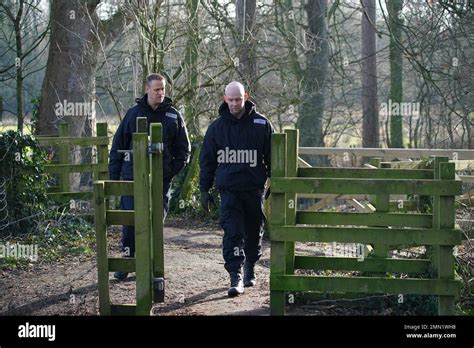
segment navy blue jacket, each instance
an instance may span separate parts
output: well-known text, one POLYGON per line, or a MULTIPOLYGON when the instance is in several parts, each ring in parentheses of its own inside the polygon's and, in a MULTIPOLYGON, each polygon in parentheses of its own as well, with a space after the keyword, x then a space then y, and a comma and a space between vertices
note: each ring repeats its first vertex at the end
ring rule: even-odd
POLYGON ((136 121, 137 117, 147 117, 149 133, 151 123, 162 123, 164 149, 163 158, 163 176, 165 181, 170 180, 189 162, 190 152, 190 144, 185 123, 179 111, 174 107, 170 98, 165 97, 164 101, 154 110, 147 104, 147 93, 142 98, 136 99, 137 105, 129 109, 118 128, 113 140, 109 158, 109 176, 111 180, 120 180, 120 176, 124 180, 133 180, 133 155, 130 153, 130 161, 125 161, 125 153, 118 153, 117 150, 128 150, 132 149, 132 135, 136 130, 136 121))
POLYGON ((219 109, 219 117, 209 126, 204 139, 200 154, 200 191, 207 191, 212 187, 215 177, 216 189, 221 190, 244 191, 263 189, 266 179, 270 176, 271 164, 271 136, 273 129, 268 119, 256 112, 255 104, 246 100, 244 114, 239 120, 231 114, 227 104, 223 103, 219 109))

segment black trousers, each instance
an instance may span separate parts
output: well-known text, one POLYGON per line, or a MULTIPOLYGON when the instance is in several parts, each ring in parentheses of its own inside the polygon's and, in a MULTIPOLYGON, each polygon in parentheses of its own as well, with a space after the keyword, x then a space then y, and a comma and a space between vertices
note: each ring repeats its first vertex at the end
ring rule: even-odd
MULTIPOLYGON (((135 225, 123 225, 122 230, 122 236, 121 240, 122 246, 122 250, 126 256, 134 257, 135 253, 135 225)), ((169 202, 171 197, 170 186, 170 181, 163 181, 163 207, 164 209, 163 222, 166 217, 169 210, 169 202)), ((121 210, 134 210, 134 200, 133 196, 121 196, 121 210)))
POLYGON ((244 262, 255 263, 262 256, 262 239, 264 231, 265 217, 263 211, 263 203, 262 190, 244 191, 220 191, 221 204, 220 225, 224 229, 223 246, 223 255, 225 262, 225 269, 229 272, 238 272, 244 262))

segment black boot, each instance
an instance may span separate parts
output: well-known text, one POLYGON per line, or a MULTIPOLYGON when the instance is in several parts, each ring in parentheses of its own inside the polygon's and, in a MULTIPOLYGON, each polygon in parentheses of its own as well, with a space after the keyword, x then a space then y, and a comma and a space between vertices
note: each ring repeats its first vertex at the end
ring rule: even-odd
POLYGON ((114 273, 114 278, 118 280, 123 280, 127 278, 128 274, 128 272, 126 272, 118 271, 114 273))
POLYGON ((240 272, 230 272, 230 276, 231 284, 229 289, 228 290, 228 296, 230 297, 234 297, 239 295, 243 293, 244 292, 244 288, 241 275, 240 272))
POLYGON ((249 263, 245 262, 244 267, 244 286, 247 287, 251 287, 256 285, 256 280, 254 272, 255 263, 249 263))

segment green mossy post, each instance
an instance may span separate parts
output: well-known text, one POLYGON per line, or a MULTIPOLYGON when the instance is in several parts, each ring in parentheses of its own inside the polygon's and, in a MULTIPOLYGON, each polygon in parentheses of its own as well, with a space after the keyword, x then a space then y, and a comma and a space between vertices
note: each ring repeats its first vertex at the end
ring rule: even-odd
POLYGON ((150 315, 152 300, 152 289, 151 236, 150 197, 150 188, 148 145, 148 136, 146 132, 146 118, 137 118, 137 132, 132 135, 133 147, 133 153, 134 193, 135 233, 135 245, 136 251, 135 255, 136 269, 136 315, 150 315), (145 123, 145 128, 142 127, 145 123))
MULTIPOLYGON (((286 168, 286 177, 297 177, 298 161, 297 163, 298 153, 298 137, 299 133, 297 129, 285 129, 286 137, 286 160, 285 164, 286 168)), ((297 195, 294 193, 289 193, 285 195, 286 207, 285 206, 286 222, 287 225, 293 225, 296 223, 297 195)), ((295 242, 286 242, 286 274, 293 274, 294 272, 295 242)))
POLYGON ((93 183, 94 190, 95 216, 96 244, 97 254, 98 283, 99 297, 99 311, 100 315, 110 315, 111 313, 109 290, 109 268, 107 254, 107 234, 106 215, 105 196, 104 181, 97 181, 93 183))
MULTIPOLYGON (((108 180, 108 144, 101 144, 97 146, 97 164, 102 165, 101 167, 97 166, 97 170, 93 172, 95 180, 108 180)), ((108 137, 108 128, 107 123, 96 123, 96 133, 97 137, 108 137)))
MULTIPOLYGON (((438 268, 437 266, 439 280, 454 280, 454 262, 453 249, 454 245, 440 245, 435 247, 437 256, 438 268)), ((453 194, 449 196, 439 196, 439 207, 438 211, 434 211, 434 215, 438 216, 436 228, 443 229, 453 229, 455 224, 455 211, 454 204, 455 198, 453 194)), ((438 295, 438 315, 454 315, 454 296, 438 295)), ((455 180, 455 163, 440 162, 438 168, 438 175, 440 180, 455 180)))
MULTIPOLYGON (((439 228, 440 224, 440 195, 435 195, 432 197, 433 203, 432 202, 433 219, 433 228, 439 228)), ((429 247, 428 253, 432 261, 432 272, 433 276, 438 277, 439 253, 439 248, 433 247, 429 247)), ((449 162, 449 157, 437 157, 431 156, 431 165, 433 169, 434 175, 435 180, 440 179, 440 174, 439 169, 441 163, 449 162)))
MULTIPOLYGON (((58 155, 59 165, 65 165, 69 164, 70 146, 66 143, 62 143, 58 145, 58 155)), ((69 186, 70 188, 69 177, 69 172, 64 172, 59 175, 59 188, 60 192, 66 193, 70 191, 69 186)), ((69 125, 66 123, 60 123, 58 129, 59 137, 69 137, 69 125)))
MULTIPOLYGON (((164 265, 163 242, 163 224, 164 220, 163 195, 163 152, 151 154, 151 167, 150 165, 152 187, 151 188, 151 205, 152 227, 151 231, 152 235, 152 248, 153 270, 153 278, 164 278, 164 265)), ((154 144, 162 144, 162 125, 159 123, 155 123, 150 125, 151 143, 154 144)), ((164 302, 164 283, 163 285, 163 291, 159 292, 161 298, 154 298, 154 302, 164 302)))
MULTIPOLYGON (((270 292, 270 309, 271 315, 284 315, 286 298, 284 289, 278 290, 271 287, 275 276, 285 275, 286 271, 286 245, 284 241, 274 241, 272 237, 274 228, 278 226, 284 226, 286 223, 286 202, 284 193, 274 193, 272 190, 271 197, 271 210, 270 219, 271 229, 270 233, 271 247, 270 292)), ((274 178, 285 177, 286 161, 286 134, 272 134, 272 176, 270 180, 272 187, 274 178)))
POLYGON ((134 193, 135 222, 136 268, 136 294, 137 302, 136 315, 149 315, 151 307, 152 294, 151 283, 151 254, 150 217, 150 203, 149 194, 150 190, 149 179, 147 168, 147 137, 146 133, 133 133, 134 163, 134 193))
MULTIPOLYGON (((379 194, 375 196, 375 205, 377 213, 385 213, 389 212, 390 208, 390 194, 379 194)), ((375 257, 384 258, 387 256, 388 250, 388 245, 381 243, 373 245, 374 255, 375 257)), ((383 164, 379 158, 372 163, 376 163, 377 168, 391 168, 384 163, 383 164)))

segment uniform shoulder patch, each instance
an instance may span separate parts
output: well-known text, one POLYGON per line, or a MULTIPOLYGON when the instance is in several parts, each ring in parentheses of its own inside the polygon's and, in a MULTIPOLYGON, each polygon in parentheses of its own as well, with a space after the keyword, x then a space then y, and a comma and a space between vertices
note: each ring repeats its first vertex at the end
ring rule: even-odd
POLYGON ((173 113, 169 112, 167 112, 166 111, 165 116, 175 119, 177 119, 177 115, 173 113))
POLYGON ((266 120, 262 119, 254 119, 254 123, 260 124, 264 124, 264 125, 266 124, 266 120))

